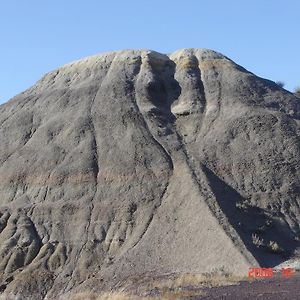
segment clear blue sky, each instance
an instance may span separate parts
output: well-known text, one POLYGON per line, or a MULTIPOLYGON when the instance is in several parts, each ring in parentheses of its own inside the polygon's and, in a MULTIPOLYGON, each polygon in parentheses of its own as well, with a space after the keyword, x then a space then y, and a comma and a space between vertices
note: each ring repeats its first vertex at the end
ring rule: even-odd
POLYGON ((180 48, 208 48, 216 50, 226 55, 244 67, 260 76, 276 81, 284 81, 287 89, 292 90, 300 84, 300 0, 205 0, 167 1, 149 0, 117 1, 86 0, 82 1, 60 0, 43 1, 39 0, 2 0, 0 4, 0 103, 6 102, 11 97, 31 86, 45 73, 74 60, 97 53, 127 48, 146 48, 168 53, 180 48))

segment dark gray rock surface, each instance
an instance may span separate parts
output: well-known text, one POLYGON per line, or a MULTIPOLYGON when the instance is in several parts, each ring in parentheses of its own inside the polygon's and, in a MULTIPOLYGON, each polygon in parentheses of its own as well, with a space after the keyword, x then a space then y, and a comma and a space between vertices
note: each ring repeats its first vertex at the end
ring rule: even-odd
POLYGON ((153 272, 160 274, 172 272, 208 272, 218 269, 246 275, 250 266, 276 266, 299 250, 300 228, 300 170, 300 99, 270 81, 257 77, 221 54, 206 49, 183 49, 168 56, 152 51, 121 51, 98 55, 72 63, 46 75, 32 87, 0 107, 0 286, 5 295, 20 295, 21 299, 57 299, 58 295, 73 291, 109 288, 130 276, 153 272), (278 243, 278 248, 268 246, 271 241, 278 243))

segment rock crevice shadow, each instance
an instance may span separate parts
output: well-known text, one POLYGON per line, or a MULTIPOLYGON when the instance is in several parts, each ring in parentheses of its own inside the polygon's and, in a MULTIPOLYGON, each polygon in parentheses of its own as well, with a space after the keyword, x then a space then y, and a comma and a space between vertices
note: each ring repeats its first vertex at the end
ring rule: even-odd
POLYGON ((293 253, 297 246, 297 242, 292 239, 293 235, 287 223, 278 218, 278 212, 271 213, 257 206, 252 206, 240 193, 219 177, 211 170, 207 166, 203 166, 204 171, 220 207, 232 226, 236 231, 246 247, 251 253, 262 267, 273 267, 287 260, 293 253), (270 248, 270 242, 275 242, 281 249, 270 248))

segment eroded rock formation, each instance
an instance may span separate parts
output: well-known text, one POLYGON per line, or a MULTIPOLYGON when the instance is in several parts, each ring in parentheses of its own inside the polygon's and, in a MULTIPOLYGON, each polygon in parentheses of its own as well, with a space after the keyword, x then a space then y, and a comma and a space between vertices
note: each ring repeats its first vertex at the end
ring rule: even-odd
POLYGON ((123 51, 104 54, 74 62, 46 75, 32 87, 0 107, 0 266, 1 292, 36 299, 52 299, 71 290, 102 289, 111 287, 130 276, 153 272, 157 274, 180 272, 206 272, 220 268, 231 272, 245 274, 251 265, 274 266, 293 254, 299 247, 300 194, 299 165, 300 100, 271 81, 257 77, 224 56, 211 50, 184 49, 167 56, 151 51, 123 51), (272 240, 279 245, 281 251, 273 251, 267 247, 272 240))

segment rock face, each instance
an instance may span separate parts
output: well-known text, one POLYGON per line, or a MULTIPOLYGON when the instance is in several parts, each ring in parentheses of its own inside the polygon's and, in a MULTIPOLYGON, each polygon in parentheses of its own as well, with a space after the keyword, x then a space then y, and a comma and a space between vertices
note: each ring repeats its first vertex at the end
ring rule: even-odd
POLYGON ((250 266, 276 266, 299 249, 300 225, 300 99, 270 81, 257 77, 221 54, 206 49, 183 49, 168 56, 151 51, 122 51, 99 55, 75 62, 48 74, 32 87, 0 107, 0 289, 7 295, 20 295, 26 299, 54 299, 71 290, 102 289, 109 288, 133 275, 194 272, 198 273, 221 269, 246 275, 250 266))

